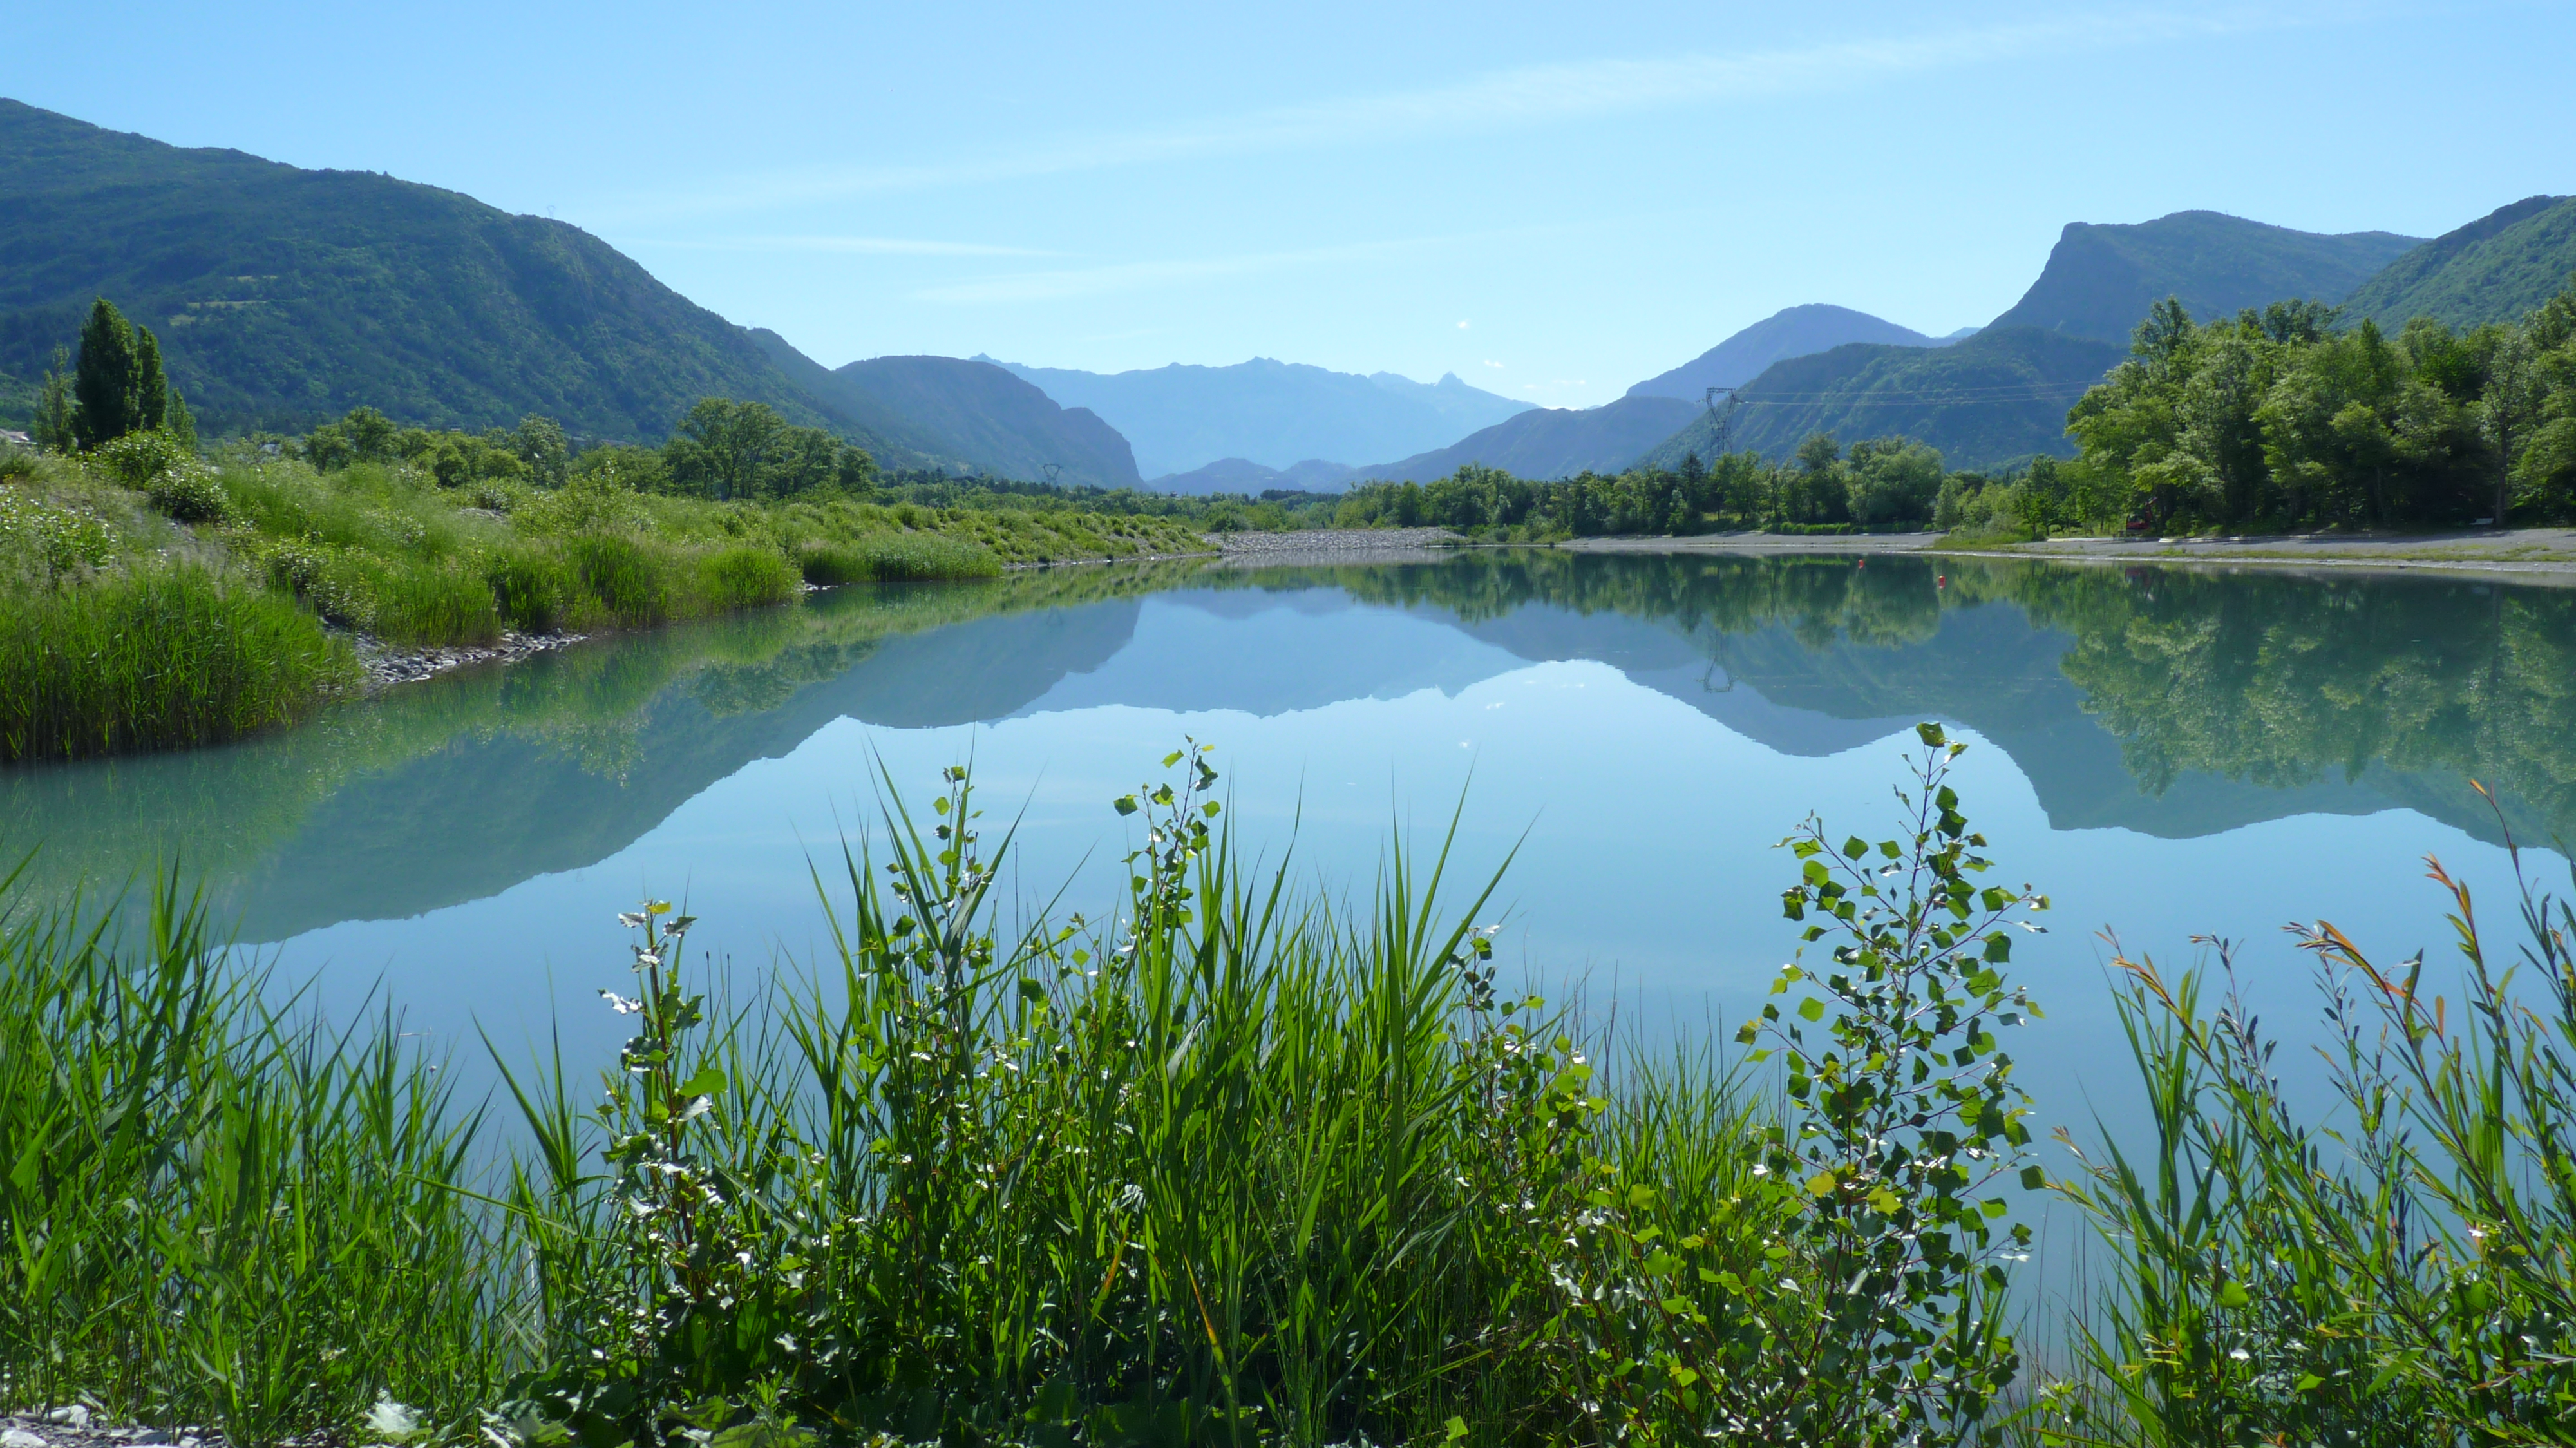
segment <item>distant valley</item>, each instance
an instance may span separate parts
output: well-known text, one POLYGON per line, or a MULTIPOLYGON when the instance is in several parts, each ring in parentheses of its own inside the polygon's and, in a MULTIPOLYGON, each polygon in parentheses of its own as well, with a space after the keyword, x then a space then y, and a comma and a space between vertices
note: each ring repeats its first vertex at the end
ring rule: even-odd
POLYGON ((1122 433, 1134 447, 1138 469, 1149 479, 1190 472, 1229 457, 1280 470, 1316 459, 1347 464, 1404 456, 1444 445, 1532 406, 1469 386, 1452 373, 1429 385, 1385 371, 1367 376, 1257 358, 1229 366, 1175 365, 1110 374, 1000 363, 1063 405, 1089 408, 1122 433))

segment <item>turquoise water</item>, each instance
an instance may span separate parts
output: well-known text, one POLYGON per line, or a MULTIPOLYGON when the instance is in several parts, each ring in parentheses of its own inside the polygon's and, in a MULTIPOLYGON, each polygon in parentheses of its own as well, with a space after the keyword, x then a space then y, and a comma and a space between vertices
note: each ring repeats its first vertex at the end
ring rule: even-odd
MULTIPOLYGON (((2390 957, 2446 946, 2441 899, 2420 879, 2429 852, 2499 903, 2510 878, 2499 818, 2466 784, 2472 772, 2498 790, 2515 833, 2540 842, 2576 823, 2576 593, 2456 579, 1811 559, 1666 559, 1485 552, 1442 563, 1299 569, 1054 570, 983 585, 840 591, 770 616, 585 644, 508 669, 447 676, 294 732, 216 751, 21 771, 0 778, 0 823, 16 846, 43 841, 38 889, 111 888, 141 863, 174 856, 278 971, 339 1013, 380 992, 470 1065, 475 1024, 514 1044, 560 1023, 567 1045, 606 1057, 618 1031, 594 993, 626 975, 615 913, 646 894, 685 897, 703 943, 745 969, 796 969, 827 937, 811 876, 876 816, 877 771, 926 796, 943 766, 971 759, 994 823, 1016 817, 1023 892, 1104 915, 1130 828, 1108 807, 1187 737, 1212 744, 1248 844, 1335 888, 1364 889, 1394 830, 1430 842, 1458 811, 1460 870, 1480 879, 1519 849, 1493 909, 1502 961, 1647 1037, 1740 1022, 1795 943, 1777 903, 1793 862, 1771 846, 1814 810, 1837 832, 1887 833, 1912 723, 1936 717, 1974 741, 1956 781, 2002 872, 2054 897, 2053 931, 2016 961, 2050 1015, 2015 1044, 2045 1125, 2125 1121, 2133 1088, 2106 987, 2104 931, 2170 965, 2194 959, 2196 934, 2244 941, 2239 971, 2270 1025, 2295 1042, 2318 1034, 2307 965, 2278 927, 2324 917, 2390 957)), ((2525 861, 2564 886, 2552 854, 2525 861)))

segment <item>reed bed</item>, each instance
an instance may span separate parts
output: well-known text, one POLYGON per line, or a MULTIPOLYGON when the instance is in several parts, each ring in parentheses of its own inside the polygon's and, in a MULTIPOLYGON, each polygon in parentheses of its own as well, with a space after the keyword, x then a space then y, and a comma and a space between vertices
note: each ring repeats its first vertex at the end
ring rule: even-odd
POLYGON ((197 745, 295 721, 356 685, 353 651, 289 601, 199 568, 184 565, 107 576, 63 587, 0 591, 0 760, 56 759, 197 745))
POLYGON ((85 1401, 129 1421, 215 1424, 237 1443, 263 1443, 320 1425, 355 1425, 390 1385, 463 1421, 498 1388, 508 1320, 494 1294, 508 1267, 464 1190, 477 1113, 458 1109, 390 1012, 346 1035, 278 1000, 259 971, 236 968, 205 915, 167 877, 125 912, 148 916, 141 943, 111 943, 114 917, 81 927, 81 910, 9 912, 0 935, 0 1131, 10 1165, 0 1176, 0 1218, 10 1229, 0 1288, 0 1394, 16 1404, 85 1401))
POLYGON ((352 675, 345 649, 311 647, 314 632, 255 600, 261 588, 323 623, 401 647, 487 646, 506 632, 642 628, 796 601, 806 584, 995 578, 1005 562, 1118 557, 1182 549, 1190 537, 1178 523, 1064 511, 987 513, 829 498, 737 503, 639 493, 607 473, 575 475, 561 487, 443 487, 431 469, 388 462, 356 462, 327 471, 232 444, 211 463, 158 436, 98 457, 58 457, 0 446, 0 572, 20 595, 0 610, 0 645, 15 652, 8 679, 37 680, 42 688, 0 707, 0 760, 210 743, 298 718, 341 691, 352 675), (104 660, 93 678, 74 678, 47 658, 104 660))
POLYGON ((998 577, 1002 571, 1002 560, 988 547, 924 532, 903 532, 865 537, 847 542, 810 542, 798 550, 797 561, 805 581, 822 587, 867 582, 905 582, 998 577))

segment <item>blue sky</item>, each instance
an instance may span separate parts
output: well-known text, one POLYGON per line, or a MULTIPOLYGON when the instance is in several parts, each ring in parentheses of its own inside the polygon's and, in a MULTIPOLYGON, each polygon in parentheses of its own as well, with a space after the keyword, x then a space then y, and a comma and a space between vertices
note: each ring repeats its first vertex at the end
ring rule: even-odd
POLYGON ((827 365, 887 353, 975 354, 1097 370, 1265 357, 1430 379, 1443 372, 1547 405, 1595 405, 1787 304, 1835 301, 1935 334, 1988 319, 2018 298, 2066 221, 2126 222, 2201 207, 2305 229, 2437 233, 2533 192, 2576 192, 2575 6, 2541 3, 1421 6, 1381 3, 1275 6, 292 4, 54 6, 12 18, 0 94, 185 145, 228 145, 303 166, 378 170, 585 226, 729 319, 774 328, 827 365))

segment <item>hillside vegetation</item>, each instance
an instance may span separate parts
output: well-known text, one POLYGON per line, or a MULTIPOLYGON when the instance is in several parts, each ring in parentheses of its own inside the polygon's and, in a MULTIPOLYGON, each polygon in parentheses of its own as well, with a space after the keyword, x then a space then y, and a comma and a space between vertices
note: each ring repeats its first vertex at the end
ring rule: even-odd
POLYGON ((1657 396, 1630 396, 1590 409, 1533 409, 1513 416, 1449 445, 1394 462, 1356 469, 1355 478, 1402 481, 1436 478, 1470 465, 1502 469, 1526 477, 1555 478, 1624 468, 1699 412, 1698 403, 1657 396))
POLYGON ((2174 296, 2195 316, 2225 315, 2287 299, 2337 302, 2419 241, 2380 231, 2321 236, 2207 211, 2183 211, 2143 223, 2124 225, 2073 223, 2066 226, 2043 271, 2019 302, 1989 324, 1990 329, 2033 326, 2103 343, 2125 345, 2136 322, 2155 302, 2174 296))
MULTIPOLYGON (((1141 479, 1129 442, 1088 408, 1060 406, 1036 386, 991 363, 936 356, 887 356, 846 364, 830 374, 843 390, 871 397, 982 470, 1013 478, 1065 481, 1112 489, 1139 486, 1141 479)), ((828 401, 841 392, 821 392, 828 401)))
POLYGON ((2517 320, 2546 303, 2576 272, 2576 197, 2535 196, 2515 203, 2409 251, 2364 284, 2344 303, 2341 320, 2349 326, 2367 318, 2392 331, 2421 315, 2459 329, 2517 320))
MULTIPOLYGON (((1775 364, 1740 391, 1729 419, 1734 445, 1776 460, 1789 457, 1806 437, 1822 432, 1843 438, 1901 435, 1923 442, 1961 466, 1992 469, 2037 455, 2069 455, 2073 450, 2065 435, 2065 410, 2120 360, 2119 347, 2028 327, 1991 328, 1946 347, 1851 345, 1775 364)), ((1685 455, 1715 456, 1715 424, 1703 413, 1635 460, 1642 466, 1676 468, 1685 455)))
POLYGON ((808 585, 986 577, 1009 565, 1201 551, 1196 529, 1176 517, 1072 506, 1064 495, 964 497, 925 507, 900 480, 883 489, 873 459, 821 429, 796 427, 762 404, 707 398, 683 416, 662 449, 612 445, 572 454, 559 427, 543 417, 479 435, 401 427, 369 408, 280 444, 226 443, 208 460, 171 432, 137 427, 73 451, 0 451, 0 759, 56 758, 203 743, 291 721, 359 687, 358 648, 485 647, 509 637, 636 627, 797 600, 808 585))
POLYGON ((740 329, 673 292, 597 238, 562 222, 507 214, 456 193, 364 172, 306 171, 228 150, 182 149, 0 99, 0 336, 6 397, 23 407, 54 349, 67 343, 96 298, 105 295, 160 336, 166 367, 209 432, 299 431, 364 404, 427 426, 483 429, 541 412, 579 435, 655 439, 699 396, 763 400, 796 422, 825 425, 896 464, 910 453, 831 413, 790 383, 740 329))

